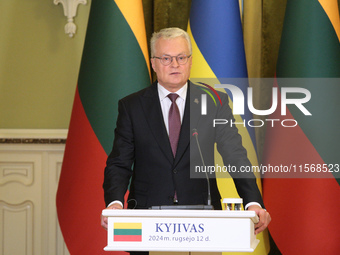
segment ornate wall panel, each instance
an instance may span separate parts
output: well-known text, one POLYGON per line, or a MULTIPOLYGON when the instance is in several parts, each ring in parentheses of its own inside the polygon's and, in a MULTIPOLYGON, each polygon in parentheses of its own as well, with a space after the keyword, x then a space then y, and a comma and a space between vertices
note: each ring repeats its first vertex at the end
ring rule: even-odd
POLYGON ((28 136, 26 130, 20 135, 19 131, 12 132, 13 138, 6 129, 6 136, 0 129, 0 254, 7 255, 19 254, 36 255, 67 255, 69 254, 65 245, 63 239, 57 220, 55 199, 62 162, 65 145, 66 132, 62 133, 61 138, 57 138, 51 134, 40 134, 36 133, 28 136))

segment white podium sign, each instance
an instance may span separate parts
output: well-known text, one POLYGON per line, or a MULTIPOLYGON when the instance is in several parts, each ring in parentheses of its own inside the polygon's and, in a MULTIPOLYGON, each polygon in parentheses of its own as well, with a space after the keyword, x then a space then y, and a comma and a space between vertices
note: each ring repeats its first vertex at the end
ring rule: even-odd
POLYGON ((189 210, 113 210, 107 209, 102 212, 103 216, 108 216, 108 245, 103 249, 107 251, 167 251, 228 252, 253 252, 259 242, 254 233, 254 224, 259 219, 253 211, 189 210))

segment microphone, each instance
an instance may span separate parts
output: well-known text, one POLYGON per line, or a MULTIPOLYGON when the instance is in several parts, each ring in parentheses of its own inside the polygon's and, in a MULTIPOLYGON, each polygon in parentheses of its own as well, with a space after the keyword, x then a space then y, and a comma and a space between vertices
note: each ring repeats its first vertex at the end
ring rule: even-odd
MULTIPOLYGON (((206 168, 200 146, 198 139, 198 134, 197 129, 194 128, 193 130, 193 134, 191 134, 195 137, 196 141, 200 156, 202 162, 203 168, 204 169, 206 168)), ((208 206, 211 206, 211 197, 210 186, 209 175, 208 177, 207 171, 205 171, 206 179, 207 179, 208 191, 208 198, 207 202, 208 206)))

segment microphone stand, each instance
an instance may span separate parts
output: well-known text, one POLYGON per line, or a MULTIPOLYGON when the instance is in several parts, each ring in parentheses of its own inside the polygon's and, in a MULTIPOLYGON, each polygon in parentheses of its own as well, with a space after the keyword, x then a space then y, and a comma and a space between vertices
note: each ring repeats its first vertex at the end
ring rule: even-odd
MULTIPOLYGON (((193 129, 193 137, 194 135, 197 143, 197 146, 199 151, 200 157, 203 165, 203 169, 205 169, 206 168, 200 146, 198 139, 198 134, 197 129, 193 129)), ((205 171, 206 179, 207 179, 208 191, 208 198, 207 202, 208 206, 211 206, 211 197, 210 186, 209 175, 208 177, 207 171, 205 171)))
MULTIPOLYGON (((148 209, 165 210, 213 210, 214 208, 211 204, 211 200, 210 183, 209 178, 207 172, 206 174, 205 172, 208 186, 208 198, 207 205, 171 205, 153 206, 148 209)), ((195 136, 198 148, 202 162, 202 163, 205 169, 205 165, 203 157, 201 151, 197 136, 198 134, 196 129, 193 129, 193 136, 195 136)))

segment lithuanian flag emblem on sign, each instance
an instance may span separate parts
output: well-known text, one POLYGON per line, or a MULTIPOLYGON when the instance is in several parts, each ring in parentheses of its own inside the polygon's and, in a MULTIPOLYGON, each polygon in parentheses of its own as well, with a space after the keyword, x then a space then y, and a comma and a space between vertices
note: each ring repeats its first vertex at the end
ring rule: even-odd
POLYGON ((129 223, 117 222, 115 223, 114 224, 114 241, 118 241, 137 242, 141 242, 142 240, 142 223, 129 223))

